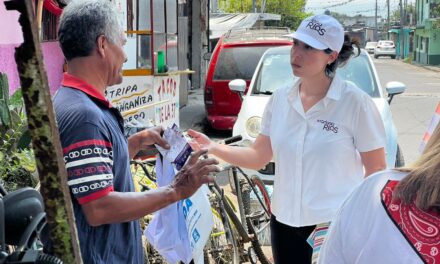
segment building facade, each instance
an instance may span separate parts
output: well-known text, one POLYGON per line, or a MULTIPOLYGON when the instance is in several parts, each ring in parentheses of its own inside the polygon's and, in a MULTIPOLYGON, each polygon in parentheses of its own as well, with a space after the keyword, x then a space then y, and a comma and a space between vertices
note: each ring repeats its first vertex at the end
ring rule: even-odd
POLYGON ((440 65, 440 0, 416 0, 417 21, 417 25, 414 37, 414 59, 417 63, 432 65, 440 65))

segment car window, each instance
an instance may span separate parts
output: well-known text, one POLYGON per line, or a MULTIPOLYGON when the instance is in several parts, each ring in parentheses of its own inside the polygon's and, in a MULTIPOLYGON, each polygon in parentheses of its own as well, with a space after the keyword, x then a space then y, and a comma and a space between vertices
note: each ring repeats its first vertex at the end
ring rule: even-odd
POLYGON ((216 65, 214 73, 214 80, 226 80, 241 79, 248 80, 252 79, 255 69, 262 55, 270 46, 248 46, 246 47, 236 47, 226 48, 222 49, 219 55, 216 65))
POLYGON ((255 88, 252 93, 255 94, 270 94, 277 89, 284 86, 288 84, 293 84, 293 81, 297 78, 293 75, 290 63, 290 56, 288 52, 284 54, 267 54, 264 58, 259 70, 258 77, 255 82, 255 88))
POLYGON ((367 42, 366 45, 366 47, 375 47, 377 44, 377 42, 367 42))
POLYGON ((384 42, 379 42, 380 45, 385 46, 392 46, 395 44, 393 42, 389 41, 382 41, 384 42))
POLYGON ((338 69, 337 72, 343 79, 351 81, 368 94, 372 97, 378 97, 380 96, 374 75, 372 69, 372 67, 369 62, 368 58, 366 54, 362 54, 349 60, 348 64, 338 69))
MULTIPOLYGON (((290 56, 289 51, 286 49, 275 53, 268 53, 263 57, 261 65, 258 70, 252 94, 270 94, 277 89, 288 85, 292 85, 297 78, 293 75, 290 63, 290 56)), ((348 64, 340 68, 338 68, 337 73, 341 78, 352 82, 372 97, 379 97, 380 95, 370 62, 368 59, 367 54, 362 53, 362 54, 349 60, 348 64)))

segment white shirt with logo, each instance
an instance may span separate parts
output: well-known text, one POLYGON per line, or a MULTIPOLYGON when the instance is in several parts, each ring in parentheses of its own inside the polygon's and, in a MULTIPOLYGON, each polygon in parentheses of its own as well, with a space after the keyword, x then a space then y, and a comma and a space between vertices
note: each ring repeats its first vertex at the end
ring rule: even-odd
MULTIPOLYGON (((395 180, 399 181, 405 177, 407 173, 388 170, 370 176, 357 188, 351 194, 338 212, 334 220, 331 224, 323 245, 319 253, 318 264, 340 264, 344 263, 355 264, 370 264, 375 263, 382 264, 407 264, 424 263, 393 222, 382 204, 381 193, 388 180, 395 180)), ((426 224, 421 227, 428 227, 426 224)), ((435 256, 435 252, 431 252, 435 256)))
POLYGON ((269 100, 264 113, 261 133, 270 137, 274 160, 276 164, 272 205, 272 211, 278 221, 287 225, 298 227, 313 225, 330 221, 348 194, 362 181, 364 174, 363 167, 359 152, 366 152, 385 147, 385 129, 379 113, 370 96, 350 82, 346 82, 336 75, 331 84, 326 96, 305 113, 299 94, 300 79, 291 87, 287 87, 276 90, 269 100))

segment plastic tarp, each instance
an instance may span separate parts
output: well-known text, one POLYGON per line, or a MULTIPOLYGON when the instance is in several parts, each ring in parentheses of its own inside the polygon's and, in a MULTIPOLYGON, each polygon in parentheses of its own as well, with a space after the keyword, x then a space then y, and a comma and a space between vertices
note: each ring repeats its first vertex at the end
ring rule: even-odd
POLYGON ((238 14, 216 13, 211 13, 209 21, 210 25, 210 39, 215 39, 220 38, 221 35, 232 29, 246 28, 250 28, 254 26, 257 21, 268 20, 280 20, 282 16, 277 14, 261 13, 254 13, 238 14))

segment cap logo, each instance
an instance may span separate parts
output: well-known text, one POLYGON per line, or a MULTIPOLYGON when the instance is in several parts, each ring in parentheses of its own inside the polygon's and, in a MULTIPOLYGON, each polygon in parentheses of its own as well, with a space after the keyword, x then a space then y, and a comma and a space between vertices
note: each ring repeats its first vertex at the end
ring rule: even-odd
POLYGON ((314 19, 311 19, 311 20, 307 25, 306 27, 308 27, 313 30, 317 31, 320 36, 323 36, 326 31, 323 27, 322 29, 322 23, 318 23, 320 22, 314 19))

